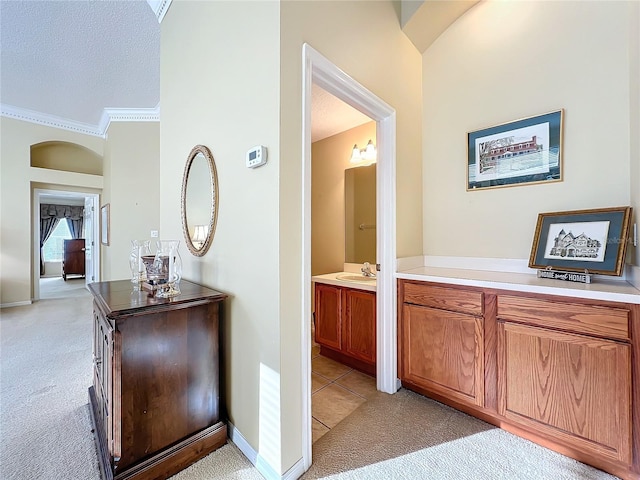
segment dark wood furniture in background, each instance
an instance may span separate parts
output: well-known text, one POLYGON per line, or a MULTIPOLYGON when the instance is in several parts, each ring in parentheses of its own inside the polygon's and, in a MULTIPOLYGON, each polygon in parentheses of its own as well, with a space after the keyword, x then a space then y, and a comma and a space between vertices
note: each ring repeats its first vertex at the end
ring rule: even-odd
POLYGON ((376 292, 319 283, 315 283, 315 340, 320 346, 320 354, 371 375, 376 375, 376 292))
POLYGON ((135 291, 130 280, 92 283, 89 288, 93 295, 94 353, 94 379, 89 391, 90 409, 94 426, 101 470, 104 479, 166 479, 226 443, 228 427, 221 417, 219 332, 220 306, 227 295, 184 280, 180 282, 181 294, 170 299, 149 297, 146 291, 135 291))
POLYGON ((403 385, 525 438, 623 478, 640 479, 640 305, 431 283, 409 280, 398 280, 398 323, 399 375, 403 385))
POLYGON ((63 279, 66 281, 68 275, 78 275, 84 277, 85 275, 85 239, 69 239, 64 240, 63 251, 62 274, 63 279))

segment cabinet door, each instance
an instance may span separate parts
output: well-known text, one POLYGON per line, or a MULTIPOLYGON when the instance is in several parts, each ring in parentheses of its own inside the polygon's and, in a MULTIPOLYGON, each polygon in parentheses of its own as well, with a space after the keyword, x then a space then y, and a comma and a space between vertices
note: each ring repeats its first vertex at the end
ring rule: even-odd
POLYGON ((500 322, 498 326, 498 361, 499 413, 512 421, 528 426, 580 449, 629 464, 631 460, 630 440, 631 376, 630 346, 619 342, 506 322, 500 322))
POLYGON ((108 445, 112 445, 113 426, 112 415, 112 400, 113 390, 112 379, 113 339, 113 330, 109 324, 98 310, 94 308, 94 339, 93 346, 94 368, 94 386, 96 393, 99 413, 102 426, 108 445))
POLYGON ((346 354, 369 363, 375 364, 376 358, 376 297, 375 293, 361 290, 351 289, 344 289, 344 302, 345 306, 344 325, 344 338, 343 347, 346 354))
POLYGON ((483 325, 481 317, 408 304, 404 304, 402 313, 401 336, 401 356, 402 368, 401 379, 452 399, 475 405, 482 405, 484 397, 483 352, 483 325))
POLYGON ((330 285, 317 283, 315 286, 315 341, 319 344, 338 350, 342 349, 342 328, 341 324, 342 308, 342 300, 341 289, 330 285))

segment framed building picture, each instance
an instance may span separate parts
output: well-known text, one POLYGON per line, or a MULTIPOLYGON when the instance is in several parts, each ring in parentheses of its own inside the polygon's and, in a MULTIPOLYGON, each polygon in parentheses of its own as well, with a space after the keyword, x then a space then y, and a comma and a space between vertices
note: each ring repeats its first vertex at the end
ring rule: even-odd
POLYGON ((587 210, 546 213, 539 214, 535 231, 529 263, 530 268, 545 269, 549 268, 572 272, 584 272, 607 275, 621 275, 628 241, 632 207, 618 207, 587 210))
POLYGON ((101 232, 101 244, 109 246, 110 236, 110 204, 106 203, 108 204, 103 205, 100 210, 101 214, 100 218, 101 232))
POLYGON ((502 187, 562 180, 562 135, 563 109, 553 112, 510 122, 467 133, 467 191, 496 187, 502 187))

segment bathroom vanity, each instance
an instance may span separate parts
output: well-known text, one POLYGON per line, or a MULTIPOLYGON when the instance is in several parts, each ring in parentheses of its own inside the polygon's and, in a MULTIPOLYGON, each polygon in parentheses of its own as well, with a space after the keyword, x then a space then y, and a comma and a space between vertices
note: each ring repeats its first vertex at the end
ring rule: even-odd
POLYGON ((221 305, 227 295, 184 280, 180 284, 181 294, 168 299, 151 297, 145 291, 135 290, 130 280, 116 281, 89 284, 93 299, 93 384, 89 389, 90 409, 103 479, 159 479, 168 478, 226 443, 227 427, 221 416, 219 323, 221 305))
POLYGON ((314 276, 315 320, 315 340, 320 346, 320 351, 322 355, 370 375, 376 375, 376 304, 375 279, 365 277, 355 274, 340 273, 314 276))
POLYGON ((398 275, 398 322, 399 376, 404 386, 433 398, 539 444, 624 478, 640 479, 640 298, 634 288, 623 282, 584 286, 567 286, 556 280, 536 284, 526 279, 521 282, 485 282, 475 279, 447 278, 434 275, 398 275))

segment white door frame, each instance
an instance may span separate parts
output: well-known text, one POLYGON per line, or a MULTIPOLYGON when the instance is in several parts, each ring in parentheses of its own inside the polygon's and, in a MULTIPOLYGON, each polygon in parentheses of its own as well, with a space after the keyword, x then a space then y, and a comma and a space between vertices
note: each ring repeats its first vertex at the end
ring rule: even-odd
POLYGON ((97 215, 99 215, 99 194, 93 193, 78 192, 71 190, 59 190, 34 188, 32 203, 34 205, 33 220, 33 236, 32 240, 33 248, 33 271, 32 275, 33 289, 33 301, 40 300, 40 289, 39 285, 40 273, 40 221, 39 217, 40 209, 40 194, 72 194, 78 197, 92 198, 94 207, 93 239, 85 239, 93 241, 93 245, 97 247, 97 255, 94 247, 93 266, 93 270, 96 281, 100 279, 100 240, 99 221, 95 220, 97 215))
POLYGON ((377 389, 383 392, 394 394, 397 390, 397 353, 396 302, 397 290, 395 282, 396 236, 396 190, 395 186, 396 118, 395 110, 345 73, 305 42, 303 46, 303 79, 302 92, 303 123, 302 182, 303 186, 302 233, 302 287, 303 296, 301 317, 303 322, 301 355, 302 377, 302 447, 305 472, 310 467, 312 460, 311 409, 311 182, 311 96, 312 84, 316 84, 328 92, 376 121, 377 141, 377 193, 376 208, 377 262, 382 266, 377 275, 377 389))

